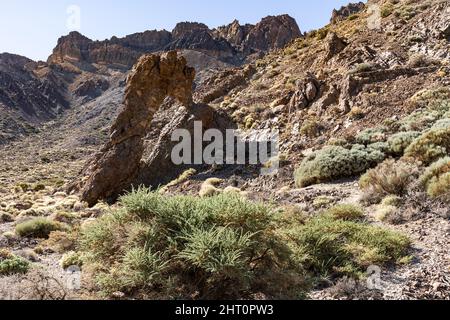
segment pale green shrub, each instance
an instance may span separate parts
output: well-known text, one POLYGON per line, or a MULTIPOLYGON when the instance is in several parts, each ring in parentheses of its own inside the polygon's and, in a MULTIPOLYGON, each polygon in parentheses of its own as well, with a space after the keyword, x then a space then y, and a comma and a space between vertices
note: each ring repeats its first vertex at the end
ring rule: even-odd
POLYGON ((305 187, 313 184, 330 181, 345 177, 349 177, 363 173, 368 169, 374 166, 385 159, 385 155, 380 151, 365 147, 361 145, 354 145, 351 149, 347 149, 337 146, 328 146, 321 150, 312 154, 306 158, 295 172, 295 180, 298 187, 305 187))

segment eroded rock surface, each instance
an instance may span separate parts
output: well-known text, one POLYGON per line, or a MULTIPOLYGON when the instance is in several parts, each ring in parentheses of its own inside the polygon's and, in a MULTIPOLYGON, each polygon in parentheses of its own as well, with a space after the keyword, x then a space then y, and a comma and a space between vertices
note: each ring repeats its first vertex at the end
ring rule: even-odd
POLYGON ((69 189, 80 189, 82 193, 82 199, 93 206, 99 199, 107 200, 114 198, 130 185, 139 171, 140 163, 144 150, 144 139, 154 114, 156 113, 166 97, 171 96, 187 107, 192 106, 192 88, 195 75, 195 70, 187 66, 186 60, 182 57, 178 57, 176 52, 172 51, 162 56, 154 55, 143 56, 136 65, 128 78, 123 111, 119 115, 111 129, 110 141, 104 146, 100 153, 88 163, 83 173, 83 179, 69 189))

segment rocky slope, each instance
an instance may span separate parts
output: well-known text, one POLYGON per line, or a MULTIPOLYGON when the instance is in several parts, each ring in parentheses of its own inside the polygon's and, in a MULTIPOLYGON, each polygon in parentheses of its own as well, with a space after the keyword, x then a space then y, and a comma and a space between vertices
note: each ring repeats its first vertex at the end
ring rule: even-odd
MULTIPOLYGON (((209 29, 205 24, 185 22, 178 24, 172 32, 155 30, 129 35, 123 38, 114 37, 104 41, 94 41, 76 32, 60 38, 47 62, 35 62, 23 57, 6 54, 0 55, 0 144, 19 135, 37 131, 41 124, 62 114, 64 110, 83 109, 89 108, 89 102, 98 99, 97 105, 106 105, 107 110, 102 107, 103 112, 111 113, 113 118, 117 113, 115 101, 123 94, 123 82, 128 72, 141 55, 146 53, 173 50, 181 50, 190 64, 197 69, 197 80, 218 69, 239 65, 250 59, 274 49, 281 48, 290 41, 302 35, 295 20, 288 16, 266 17, 256 26, 248 26, 240 41, 229 41, 228 37, 233 37, 231 33, 225 34, 209 29)), ((100 123, 106 120, 101 116, 95 122, 100 123)), ((92 127, 86 132, 92 132, 92 127)))

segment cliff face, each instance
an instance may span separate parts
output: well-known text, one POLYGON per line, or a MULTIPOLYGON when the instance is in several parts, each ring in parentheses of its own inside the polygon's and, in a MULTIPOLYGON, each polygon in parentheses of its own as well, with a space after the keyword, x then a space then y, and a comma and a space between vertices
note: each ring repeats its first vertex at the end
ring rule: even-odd
POLYGON ((42 120, 48 120, 55 116, 68 107, 63 91, 58 87, 53 74, 46 72, 42 75, 34 71, 39 71, 43 69, 39 64, 27 58, 15 55, 7 54, 0 54, 0 143, 23 134, 34 132, 32 124, 42 120))
POLYGON ((213 32, 216 36, 225 39, 239 50, 247 54, 257 51, 266 52, 273 49, 278 49, 283 47, 293 40, 302 36, 301 32, 295 20, 287 15, 283 15, 279 16, 270 16, 265 18, 259 23, 255 25, 246 24, 241 26, 237 20, 228 25, 217 28, 213 32))
POLYGON ((300 37, 301 33, 295 20, 287 15, 282 16, 272 16, 265 18, 255 26, 251 25, 240 26, 237 20, 228 26, 212 30, 208 28, 205 24, 189 22, 183 22, 176 25, 172 32, 164 31, 148 31, 127 36, 123 38, 114 37, 109 40, 101 41, 94 41, 77 32, 73 32, 66 36, 60 38, 56 47, 48 60, 48 64, 60 64, 65 62, 78 63, 82 62, 104 64, 116 64, 131 67, 142 54, 163 51, 185 49, 202 51, 222 61, 237 64, 242 63, 249 54, 256 52, 266 52, 272 49, 281 48, 294 39, 300 37))
POLYGON ((341 7, 339 10, 333 10, 331 21, 332 24, 345 20, 347 18, 352 15, 362 11, 365 7, 365 5, 362 1, 357 3, 350 3, 349 5, 341 7))
MULTIPOLYGON (((91 116, 83 113, 84 123, 95 122, 107 122, 108 115, 115 115, 122 95, 126 75, 142 55, 149 53, 158 53, 177 49, 197 71, 196 83, 216 70, 243 64, 253 58, 255 53, 263 54, 272 49, 280 48, 301 34, 296 22, 288 16, 266 17, 256 25, 241 25, 236 20, 231 25, 211 30, 206 24, 191 22, 181 22, 170 32, 165 30, 159 31, 153 30, 129 35, 122 38, 115 37, 102 41, 94 41, 76 31, 60 38, 46 63, 33 61, 24 57, 8 54, 0 54, 0 143, 37 130, 41 123, 55 118, 67 108, 76 109, 95 103, 91 116)), ((79 125, 78 117, 74 117, 74 123, 79 125)))

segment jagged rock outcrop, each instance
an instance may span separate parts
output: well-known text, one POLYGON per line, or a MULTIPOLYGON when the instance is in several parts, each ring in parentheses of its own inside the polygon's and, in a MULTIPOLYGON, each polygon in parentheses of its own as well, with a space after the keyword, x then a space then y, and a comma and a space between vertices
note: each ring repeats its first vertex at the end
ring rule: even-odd
POLYGON ((243 45, 246 51, 254 49, 262 51, 267 51, 273 49, 282 48, 294 39, 302 36, 301 32, 295 20, 288 15, 283 15, 279 16, 270 16, 265 18, 253 28, 251 30, 245 40, 243 45))
POLYGON ((120 39, 114 36, 111 40, 99 41, 94 41, 82 35, 78 32, 72 32, 67 36, 59 38, 57 45, 48 60, 48 64, 60 64, 65 62, 78 63, 84 63, 117 64, 131 67, 143 53, 148 52, 156 51, 167 45, 171 40, 171 34, 164 30, 162 31, 148 31, 127 36, 120 39))
MULTIPOLYGON (((192 88, 195 75, 195 70, 187 66, 186 60, 182 57, 178 57, 176 52, 173 51, 161 56, 155 55, 144 55, 138 62, 128 78, 123 110, 119 115, 111 129, 110 141, 104 147, 98 155, 89 162, 82 175, 84 177, 78 184, 82 192, 82 199, 92 206, 100 199, 108 200, 115 197, 130 185, 138 173, 142 156, 144 151, 144 139, 154 114, 156 113, 166 97, 171 96, 187 107, 192 106, 192 88)), ((76 189, 76 183, 70 189, 76 189)))
POLYGON ((234 46, 238 48, 242 48, 242 44, 250 32, 255 26, 250 24, 240 25, 239 20, 234 20, 232 23, 226 26, 221 26, 214 30, 215 37, 220 37, 225 39, 234 46))
POLYGON ((62 64, 66 62, 77 64, 89 63, 119 65, 131 68, 141 55, 160 51, 177 50, 197 50, 216 58, 223 62, 239 65, 243 63, 248 55, 258 52, 266 52, 272 49, 281 48, 294 39, 302 35, 295 20, 286 14, 281 16, 272 16, 265 18, 255 26, 251 25, 240 26, 236 20, 229 26, 211 30, 205 24, 193 22, 181 22, 170 32, 165 30, 159 31, 154 30, 130 35, 123 38, 113 37, 109 40, 99 41, 94 41, 82 35, 78 32, 72 32, 68 35, 60 38, 56 47, 48 60, 49 65, 62 64))
POLYGON ((344 50, 347 45, 346 41, 340 38, 336 33, 332 32, 330 32, 327 36, 325 40, 325 53, 326 51, 325 60, 327 61, 329 60, 339 53, 343 50, 344 50))
POLYGON ((215 37, 206 25, 197 23, 191 23, 185 22, 183 23, 179 23, 172 32, 172 42, 167 45, 163 50, 170 50, 185 49, 206 52, 210 55, 222 61, 233 62, 233 58, 236 57, 237 53, 230 43, 224 39, 215 37))
POLYGON ((297 89, 290 99, 289 106, 289 110, 299 110, 304 109, 310 106, 312 102, 318 98, 321 90, 321 86, 320 83, 314 75, 308 74, 304 80, 297 83, 297 89))
POLYGON ((362 11, 365 7, 365 3, 363 2, 359 2, 357 3, 350 3, 350 4, 346 6, 342 6, 339 10, 333 10, 331 21, 334 24, 340 21, 342 21, 354 14, 356 14, 362 11))

